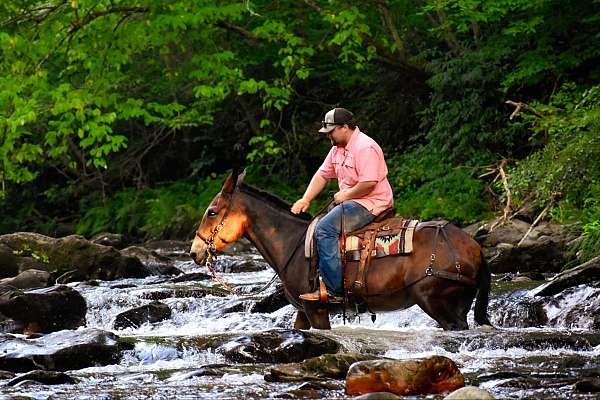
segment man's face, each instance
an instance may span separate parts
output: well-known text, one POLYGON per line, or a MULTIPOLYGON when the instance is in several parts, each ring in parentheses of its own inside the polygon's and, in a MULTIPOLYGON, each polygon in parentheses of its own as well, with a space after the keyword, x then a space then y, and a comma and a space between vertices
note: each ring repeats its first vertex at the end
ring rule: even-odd
POLYGON ((335 146, 344 146, 348 143, 346 143, 345 130, 345 125, 343 126, 336 125, 333 130, 327 133, 327 136, 330 140, 332 145, 335 146))

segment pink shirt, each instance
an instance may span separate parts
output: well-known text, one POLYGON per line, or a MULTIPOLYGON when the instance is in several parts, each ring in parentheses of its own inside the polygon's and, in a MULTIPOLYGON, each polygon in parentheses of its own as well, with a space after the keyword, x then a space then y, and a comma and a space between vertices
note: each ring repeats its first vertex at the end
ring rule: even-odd
POLYGON ((362 197, 352 199, 366 208, 373 214, 377 215, 393 205, 393 196, 391 187, 387 179, 388 172, 383 153, 379 145, 372 138, 361 132, 357 126, 345 147, 333 146, 318 171, 319 175, 326 179, 337 179, 340 190, 353 188, 357 183, 367 181, 377 181, 376 185, 372 191, 362 197))

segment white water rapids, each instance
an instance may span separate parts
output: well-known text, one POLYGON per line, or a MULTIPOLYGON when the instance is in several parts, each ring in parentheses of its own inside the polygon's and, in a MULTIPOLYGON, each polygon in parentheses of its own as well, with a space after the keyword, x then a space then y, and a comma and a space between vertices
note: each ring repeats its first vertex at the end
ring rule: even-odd
MULTIPOLYGON (((222 354, 211 349, 202 349, 194 344, 209 335, 241 335, 276 328, 291 328, 296 311, 289 305, 271 313, 253 313, 248 311, 255 300, 232 296, 170 297, 159 300, 170 307, 173 316, 166 321, 120 330, 113 330, 114 320, 119 313, 150 303, 151 294, 171 289, 193 289, 198 282, 171 283, 167 277, 151 277, 144 279, 131 279, 100 283, 96 286, 79 283, 71 285, 83 294, 88 305, 87 326, 111 331, 122 337, 131 337, 135 342, 134 349, 127 351, 119 364, 67 372, 81 381, 74 385, 46 386, 24 382, 14 387, 2 387, 0 398, 10 398, 17 395, 37 399, 109 399, 170 398, 185 399, 207 398, 213 399, 304 398, 312 392, 301 389, 301 383, 268 383, 262 377, 272 365, 266 364, 241 365, 226 361, 222 354), (199 373, 200 368, 209 369, 211 364, 226 364, 230 367, 223 376, 199 373)), ((436 323, 418 308, 377 315, 376 321, 372 322, 369 314, 350 315, 344 326, 341 315, 332 316, 333 330, 324 333, 341 343, 345 351, 357 351, 398 359, 443 355, 455 361, 469 384, 482 387, 498 398, 596 398, 594 394, 574 393, 574 380, 600 372, 600 332, 591 330, 593 320, 583 312, 579 318, 566 317, 570 310, 600 297, 600 289, 588 285, 570 290, 568 297, 557 295, 555 301, 543 306, 549 322, 542 328, 511 326, 508 321, 518 320, 530 293, 526 290, 502 294, 492 293, 489 314, 497 330, 474 329, 462 332, 446 332, 436 327, 436 323)), ((271 279, 273 273, 256 253, 238 256, 221 256, 219 263, 230 263, 245 259, 264 264, 266 269, 256 272, 221 273, 227 282, 248 293, 259 288, 271 279)), ((333 389, 315 392, 329 398, 347 398, 343 391, 343 381, 338 381, 333 389)), ((176 261, 176 267, 187 273, 208 271, 188 261, 176 261)), ((256 299, 274 292, 274 285, 256 299)), ((474 326, 471 313, 468 324, 474 326)))

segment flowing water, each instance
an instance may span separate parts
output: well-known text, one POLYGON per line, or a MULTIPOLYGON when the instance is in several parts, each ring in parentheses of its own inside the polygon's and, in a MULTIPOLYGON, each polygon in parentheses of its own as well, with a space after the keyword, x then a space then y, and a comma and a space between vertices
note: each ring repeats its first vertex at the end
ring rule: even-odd
MULTIPOLYGON (((79 380, 78 384, 51 386, 24 384, 0 389, 0 397, 7 398, 18 395, 37 399, 58 398, 83 399, 134 399, 145 398, 170 399, 345 398, 342 381, 331 381, 325 386, 296 383, 270 383, 262 378, 272 364, 238 364, 227 361, 217 350, 197 345, 205 338, 217 335, 234 337, 276 328, 291 328, 296 313, 289 305, 271 313, 253 313, 249 311, 254 302, 275 290, 274 286, 254 298, 230 296, 185 297, 199 282, 172 283, 166 277, 100 282, 98 286, 81 283, 71 284, 85 296, 88 305, 87 326, 115 332, 134 343, 133 349, 127 351, 119 364, 67 372, 79 380), (115 318, 121 312, 149 303, 157 294, 172 309, 172 318, 163 322, 119 330, 111 329, 115 318), (184 296, 163 298, 160 293, 177 289, 184 296)), ((418 358, 434 355, 443 355, 456 361, 468 384, 484 388, 498 398, 563 398, 592 399, 597 395, 577 392, 574 387, 577 380, 598 376, 600 369, 600 331, 592 329, 595 320, 585 313, 573 314, 573 309, 600 297, 600 287, 582 286, 558 295, 549 304, 541 304, 530 291, 531 284, 495 283, 489 313, 496 330, 474 329, 462 332, 446 332, 436 327, 436 323, 417 308, 378 315, 373 323, 369 314, 350 315, 344 326, 341 314, 332 316, 333 329, 323 333, 342 344, 343 349, 397 359, 418 358), (527 327, 534 325, 540 310, 546 319, 544 328, 527 327)), ((256 253, 234 256, 220 256, 220 267, 249 260, 264 266, 259 272, 221 273, 224 279, 246 293, 255 292, 272 278, 272 272, 256 253)), ((174 263, 185 272, 207 272, 205 268, 180 259, 174 263)), ((469 323, 474 326, 471 313, 469 323)))

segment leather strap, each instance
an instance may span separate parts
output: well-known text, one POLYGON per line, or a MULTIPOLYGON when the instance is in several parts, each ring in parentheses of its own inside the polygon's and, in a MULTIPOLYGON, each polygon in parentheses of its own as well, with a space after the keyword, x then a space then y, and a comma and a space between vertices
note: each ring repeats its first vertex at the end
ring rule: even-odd
POLYGON ((325 284, 323 280, 321 278, 320 283, 319 291, 320 301, 323 303, 327 303, 327 292, 325 284))
POLYGON ((357 279, 354 281, 353 286, 354 289, 364 289, 363 292, 367 293, 366 282, 367 271, 371 261, 376 240, 377 231, 367 231, 364 236, 365 242, 365 247, 361 254, 359 266, 357 274, 357 279))
POLYGON ((429 275, 434 276, 440 278, 451 280, 463 283, 472 286, 477 286, 477 282, 475 280, 468 277, 460 273, 453 273, 441 270, 433 269, 433 267, 430 271, 426 270, 426 276, 429 275))

